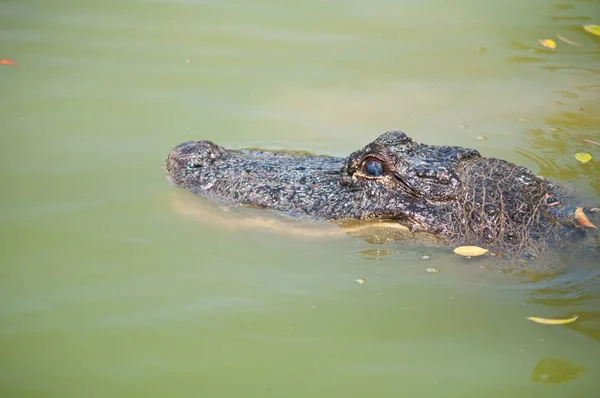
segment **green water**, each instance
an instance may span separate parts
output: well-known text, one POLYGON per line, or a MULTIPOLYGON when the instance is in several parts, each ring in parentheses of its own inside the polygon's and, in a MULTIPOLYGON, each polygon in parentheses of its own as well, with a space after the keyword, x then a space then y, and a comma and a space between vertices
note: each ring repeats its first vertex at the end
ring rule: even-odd
POLYGON ((544 397, 596 397, 600 388, 600 274, 595 264, 573 264, 561 275, 506 276, 446 252, 405 245, 375 245, 350 236, 338 238, 299 237, 263 228, 237 228, 212 223, 180 210, 181 194, 166 183, 161 163, 172 146, 191 139, 210 139, 229 147, 282 147, 345 156, 389 129, 401 129, 420 142, 474 147, 485 155, 507 159, 574 186, 592 205, 600 202, 600 148, 582 139, 600 140, 600 39, 582 30, 584 24, 600 24, 600 1, 339 1, 128 1, 4 0, 0 2, 0 59, 13 59, 18 65, 0 65, 0 172, 2 187, 0 198, 0 392, 2 397, 544 397), (526 316, 567 317, 577 313, 579 320, 563 327, 528 322, 526 316), (576 152, 589 152, 595 159, 583 165, 573 158, 576 152), (537 39, 555 39, 557 50, 542 49, 537 39), (560 42, 556 33, 583 46, 560 42))

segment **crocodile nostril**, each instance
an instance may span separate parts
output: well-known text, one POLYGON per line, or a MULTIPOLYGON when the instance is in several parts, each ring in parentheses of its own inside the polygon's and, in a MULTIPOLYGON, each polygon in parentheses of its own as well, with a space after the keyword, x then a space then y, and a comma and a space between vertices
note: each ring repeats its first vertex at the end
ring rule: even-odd
POLYGON ((194 152, 197 148, 196 142, 192 141, 188 141, 180 144, 173 148, 172 152, 178 152, 182 154, 189 154, 194 152))

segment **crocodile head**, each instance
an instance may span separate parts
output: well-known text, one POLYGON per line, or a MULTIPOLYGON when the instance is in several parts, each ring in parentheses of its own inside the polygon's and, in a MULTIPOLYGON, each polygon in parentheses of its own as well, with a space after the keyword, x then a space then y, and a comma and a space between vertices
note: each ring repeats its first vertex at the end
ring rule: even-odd
POLYGON ((462 184, 456 167, 461 163, 480 156, 476 150, 449 146, 431 146, 416 143, 404 133, 392 131, 384 134, 362 149, 353 153, 347 158, 311 155, 306 153, 289 151, 228 150, 209 141, 187 142, 176 146, 166 158, 166 171, 172 183, 215 201, 232 205, 242 205, 274 210, 289 215, 323 220, 372 219, 376 218, 396 220, 410 229, 438 233, 447 228, 444 222, 461 196, 462 184))
POLYGON ((563 245, 576 235, 585 235, 585 227, 577 220, 575 202, 560 186, 533 174, 530 170, 499 159, 483 158, 476 150, 454 146, 435 146, 416 143, 403 132, 391 131, 379 136, 376 140, 345 158, 312 155, 305 152, 260 150, 256 149, 228 150, 209 141, 186 142, 172 149, 166 160, 167 175, 173 184, 220 203, 270 209, 288 216, 333 221, 376 219, 390 221, 408 228, 412 232, 426 232, 448 243, 481 245, 500 252, 521 252, 540 253, 553 244, 563 245))

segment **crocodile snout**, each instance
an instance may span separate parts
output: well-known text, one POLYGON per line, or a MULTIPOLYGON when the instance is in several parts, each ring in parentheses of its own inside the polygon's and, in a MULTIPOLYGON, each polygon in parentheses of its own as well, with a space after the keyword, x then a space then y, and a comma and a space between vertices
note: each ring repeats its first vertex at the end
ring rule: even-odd
POLYGON ((165 169, 168 177, 173 184, 177 186, 185 186, 185 181, 190 172, 208 165, 216 160, 227 156, 227 150, 209 141, 191 141, 182 143, 173 148, 168 155, 165 161, 165 169))

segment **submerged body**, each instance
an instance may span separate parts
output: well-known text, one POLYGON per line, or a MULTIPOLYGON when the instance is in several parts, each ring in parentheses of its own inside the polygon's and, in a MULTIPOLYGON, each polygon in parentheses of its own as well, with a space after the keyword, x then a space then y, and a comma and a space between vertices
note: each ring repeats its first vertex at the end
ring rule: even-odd
POLYGON ((187 142, 176 146, 166 158, 166 171, 173 184, 220 203, 268 209, 293 217, 339 222, 351 220, 384 220, 405 226, 416 239, 426 234, 445 244, 457 246, 476 245, 505 256, 528 258, 550 257, 550 254, 572 249, 574 243, 580 242, 595 228, 580 221, 591 215, 590 210, 583 208, 559 185, 533 174, 530 170, 499 159, 483 158, 476 150, 452 146, 433 146, 417 143, 403 133, 393 130, 383 134, 373 142, 345 158, 322 156, 290 151, 228 150, 209 141, 187 142))

